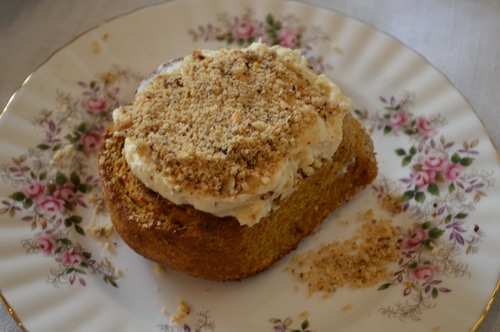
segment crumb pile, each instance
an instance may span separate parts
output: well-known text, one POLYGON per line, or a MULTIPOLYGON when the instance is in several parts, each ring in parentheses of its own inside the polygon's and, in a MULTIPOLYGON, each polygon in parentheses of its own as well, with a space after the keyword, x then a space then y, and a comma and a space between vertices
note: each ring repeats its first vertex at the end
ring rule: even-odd
POLYGON ((320 292, 327 295, 336 291, 336 289, 346 285, 355 288, 370 287, 388 278, 392 274, 388 269, 388 264, 398 259, 401 253, 400 246, 400 227, 393 226, 390 220, 375 216, 371 209, 358 216, 363 225, 359 227, 353 237, 342 242, 337 241, 324 245, 317 251, 310 251, 305 254, 296 256, 292 259, 291 264, 287 269, 309 287, 309 295, 320 292))

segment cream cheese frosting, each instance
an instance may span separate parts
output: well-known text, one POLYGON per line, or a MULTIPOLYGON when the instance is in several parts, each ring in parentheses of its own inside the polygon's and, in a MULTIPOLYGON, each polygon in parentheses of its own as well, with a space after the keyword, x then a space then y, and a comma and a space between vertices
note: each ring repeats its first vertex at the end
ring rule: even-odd
POLYGON ((243 225, 251 226, 279 206, 276 202, 292 193, 302 179, 309 176, 322 165, 322 161, 331 159, 342 139, 342 119, 352 108, 352 101, 343 95, 337 85, 325 76, 311 70, 299 52, 278 46, 269 47, 261 43, 256 43, 239 50, 202 50, 162 66, 139 86, 134 104, 114 110, 113 117, 121 131, 116 135, 125 135, 124 156, 133 174, 148 187, 175 204, 189 204, 198 209, 220 217, 233 216, 243 225))

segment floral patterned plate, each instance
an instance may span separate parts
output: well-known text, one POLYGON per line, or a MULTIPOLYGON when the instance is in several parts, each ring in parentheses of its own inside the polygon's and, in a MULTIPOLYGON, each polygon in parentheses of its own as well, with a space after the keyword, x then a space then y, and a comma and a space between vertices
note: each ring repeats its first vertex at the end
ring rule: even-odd
POLYGON ((46 61, 13 96, 0 120, 0 287, 26 328, 38 331, 356 331, 372 330, 393 331, 465 331, 479 323, 497 285, 499 273, 499 157, 482 125, 468 103, 446 78, 423 58, 389 36, 341 14, 293 1, 212 0, 172 2, 139 10, 103 24, 77 38, 46 61), (239 282, 220 283, 194 279, 177 272, 161 268, 132 252, 110 228, 96 171, 96 152, 113 107, 131 101, 136 85, 165 60, 186 54, 197 48, 239 47, 256 40, 300 49, 311 64, 333 78, 356 103, 355 116, 372 132, 381 173, 373 184, 331 216, 314 235, 304 240, 296 251, 284 258, 281 263, 253 278, 239 282), (355 230, 359 214, 370 209, 401 228, 399 258, 389 265, 390 275, 373 286, 358 289, 337 284, 334 294, 308 293, 307 286, 289 272, 294 257, 332 242, 348 240, 355 230))

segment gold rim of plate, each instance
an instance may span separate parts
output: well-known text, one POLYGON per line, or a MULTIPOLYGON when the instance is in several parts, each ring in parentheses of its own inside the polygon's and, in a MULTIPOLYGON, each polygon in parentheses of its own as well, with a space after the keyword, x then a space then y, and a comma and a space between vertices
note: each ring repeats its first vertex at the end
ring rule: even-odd
POLYGON ((3 295, 0 289, 0 300, 10 315, 18 326, 22 331, 27 331, 20 319, 14 310, 10 305, 3 295))

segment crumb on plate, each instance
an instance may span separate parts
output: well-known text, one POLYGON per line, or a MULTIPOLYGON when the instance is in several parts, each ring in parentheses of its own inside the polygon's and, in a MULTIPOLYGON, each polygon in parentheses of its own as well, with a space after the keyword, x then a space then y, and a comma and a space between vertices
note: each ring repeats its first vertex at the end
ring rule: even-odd
POLYGON ((352 305, 348 304, 350 305, 344 305, 346 306, 342 307, 342 311, 347 312, 351 310, 352 309, 352 305))
POLYGON ((155 262, 154 269, 155 274, 161 275, 159 274, 164 274, 165 272, 166 271, 164 266, 160 264, 156 263, 155 262))
POLYGON ((189 315, 191 311, 191 307, 182 299, 180 299, 179 302, 175 315, 173 315, 171 319, 171 323, 178 323, 188 316, 189 315))
POLYGON ((401 255, 400 242, 400 229, 392 224, 390 219, 375 216, 371 209, 357 215, 362 224, 351 238, 344 241, 335 241, 331 243, 322 245, 319 250, 309 252, 293 257, 290 264, 286 270, 308 286, 309 294, 318 293, 323 293, 323 297, 327 298, 339 288, 345 286, 349 286, 353 288, 364 288, 372 286, 390 277, 393 273, 388 269, 388 265, 398 259, 401 255))
POLYGON ((101 238, 108 238, 114 232, 114 228, 111 222, 110 221, 104 222, 97 222, 94 218, 88 226, 87 226, 85 230, 89 233, 96 237, 101 238))

